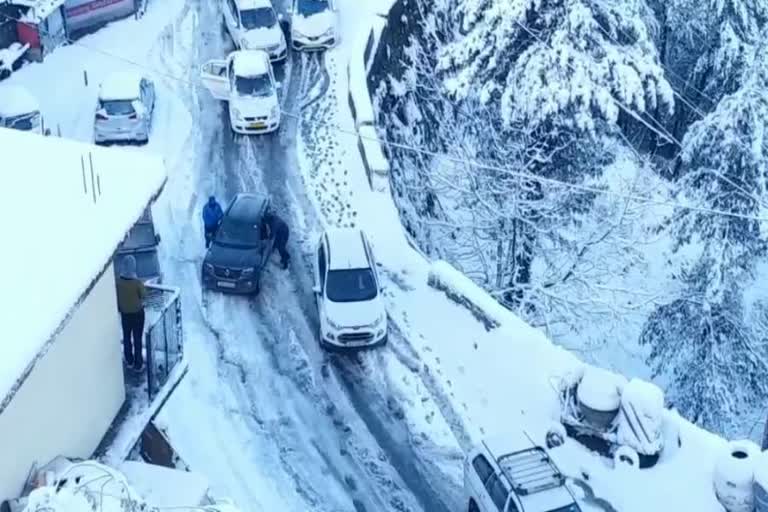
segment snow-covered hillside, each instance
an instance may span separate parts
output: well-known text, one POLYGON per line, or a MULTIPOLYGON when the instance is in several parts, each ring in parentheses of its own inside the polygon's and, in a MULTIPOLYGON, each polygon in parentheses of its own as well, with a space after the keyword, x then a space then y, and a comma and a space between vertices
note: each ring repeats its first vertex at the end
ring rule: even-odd
MULTIPOLYGON (((218 5, 200 0, 150 2, 145 18, 118 22, 15 73, 8 82, 29 86, 65 136, 89 141, 97 81, 115 69, 136 67, 154 78, 158 86, 158 115, 148 147, 120 149, 162 155, 168 167, 168 183, 153 212, 159 228, 165 280, 181 288, 190 372, 158 417, 187 464, 210 478, 214 494, 231 497, 244 511, 445 511, 466 509, 461 467, 468 448, 489 436, 502 436, 513 442, 541 442, 558 417, 559 401, 553 382, 584 364, 574 355, 558 347, 448 265, 429 261, 410 245, 389 187, 369 185, 349 104, 350 87, 360 96, 364 83, 349 84, 349 76, 364 76, 358 68, 347 74, 349 61, 360 67, 370 25, 380 26, 388 7, 374 1, 338 0, 342 31, 341 46, 322 54, 293 54, 277 72, 283 84, 283 127, 274 137, 234 139, 229 132, 226 110, 198 85, 199 66, 208 59, 223 57, 233 47, 221 29, 218 5), (316 240, 325 226, 362 226, 370 235, 383 277, 392 331, 386 347, 353 355, 327 354, 318 347, 318 320, 312 294, 311 270, 316 240), (266 193, 291 226, 289 249, 295 256, 288 272, 270 265, 259 298, 251 299, 202 294, 199 279, 204 250, 200 210, 210 193, 227 200, 242 190, 266 193), (67 103, 56 98, 66 90, 67 103)), ((573 483, 585 510, 721 512, 712 487, 714 462, 726 447, 724 440, 691 425, 672 411, 664 413, 666 448, 657 467, 629 473, 571 440, 550 452, 573 483)))

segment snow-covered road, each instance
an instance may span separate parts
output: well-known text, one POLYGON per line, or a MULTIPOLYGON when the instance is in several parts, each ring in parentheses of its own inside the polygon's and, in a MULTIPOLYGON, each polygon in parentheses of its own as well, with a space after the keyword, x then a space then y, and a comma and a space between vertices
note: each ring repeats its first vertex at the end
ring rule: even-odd
MULTIPOLYGON (((185 148, 190 161, 172 174, 166 193, 172 198, 166 202, 163 249, 169 282, 182 286, 188 345, 192 366, 190 375, 167 405, 161 418, 188 464, 208 474, 219 492, 232 497, 245 510, 269 509, 332 511, 413 511, 440 512, 455 509, 453 482, 444 480, 432 461, 419 461, 389 390, 374 385, 380 354, 328 357, 317 344, 318 323, 311 288, 311 252, 321 224, 305 190, 297 159, 296 139, 321 111, 314 107, 304 116, 285 116, 279 133, 263 137, 233 137, 224 106, 210 98, 204 89, 184 87, 184 101, 193 116, 195 129, 185 148), (295 257, 288 272, 269 265, 258 298, 231 297, 200 291, 199 270, 204 252, 199 217, 202 202, 212 193, 226 200, 242 190, 266 193, 291 226, 289 249, 295 257)), ((166 36, 175 49, 163 64, 172 68, 187 59, 184 73, 194 83, 199 64, 210 58, 220 58, 232 48, 222 30, 217 6, 198 0, 189 2, 166 36)), ((278 79, 283 81, 283 111, 297 114, 317 105, 330 84, 321 54, 292 54, 285 64, 278 65, 278 79)))

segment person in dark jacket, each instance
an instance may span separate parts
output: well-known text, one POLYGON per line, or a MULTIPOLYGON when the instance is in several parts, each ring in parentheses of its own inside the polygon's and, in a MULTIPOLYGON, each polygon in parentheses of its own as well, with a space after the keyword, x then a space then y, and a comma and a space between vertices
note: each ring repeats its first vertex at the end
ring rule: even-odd
POLYGON ((264 216, 262 225, 263 229, 263 238, 267 238, 274 237, 274 244, 273 249, 279 252, 283 269, 287 269, 290 261, 290 257, 286 247, 289 236, 289 228, 285 221, 275 214, 267 210, 264 216))
POLYGON ((127 366, 132 366, 137 370, 141 370, 143 365, 142 349, 144 325, 145 321, 144 302, 146 291, 144 284, 137 276, 136 269, 136 261, 133 255, 129 255, 124 258, 120 276, 117 281, 117 301, 122 323, 124 355, 127 366))
POLYGON ((203 208, 202 214, 204 226, 206 248, 210 247, 213 238, 220 224, 223 217, 223 212, 222 208, 213 195, 209 197, 207 204, 203 208))

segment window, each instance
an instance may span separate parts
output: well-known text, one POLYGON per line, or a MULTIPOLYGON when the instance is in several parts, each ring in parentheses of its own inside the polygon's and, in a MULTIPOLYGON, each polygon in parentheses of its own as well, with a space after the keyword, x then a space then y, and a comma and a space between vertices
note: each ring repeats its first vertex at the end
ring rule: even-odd
POLYGON ((486 483, 486 487, 493 502, 498 508, 499 512, 503 512, 509 493, 509 491, 504 483, 498 474, 493 474, 486 483))
POLYGON ((245 248, 254 248, 261 245, 260 236, 259 224, 242 221, 237 221, 225 218, 215 238, 214 243, 225 246, 245 248))
POLYGON ((323 12, 330 9, 328 0, 297 0, 297 9, 298 13, 302 16, 307 17, 323 12))
POLYGON ((483 484, 487 481, 490 476, 495 472, 492 467, 484 455, 478 455, 473 460, 472 464, 478 476, 483 484))
POLYGON ((326 292, 328 299, 334 302, 356 302, 373 300, 377 296, 378 291, 374 275, 370 268, 364 269, 332 270, 328 272, 326 292))
POLYGON ((100 101, 100 108, 104 110, 109 115, 130 115, 135 114, 135 111, 132 100, 117 100, 113 101, 100 101))
POLYGON ((252 77, 245 77, 237 76, 235 79, 235 84, 238 95, 246 96, 267 97, 272 95, 273 90, 271 81, 269 75, 265 74, 252 77))
POLYGON ((318 267, 320 282, 320 286, 323 287, 325 283, 326 260, 325 249, 324 244, 321 244, 318 253, 318 267))
POLYGON ((273 27, 277 23, 277 19, 273 10, 268 7, 263 7, 261 8, 241 10, 240 16, 243 27, 248 30, 273 27))

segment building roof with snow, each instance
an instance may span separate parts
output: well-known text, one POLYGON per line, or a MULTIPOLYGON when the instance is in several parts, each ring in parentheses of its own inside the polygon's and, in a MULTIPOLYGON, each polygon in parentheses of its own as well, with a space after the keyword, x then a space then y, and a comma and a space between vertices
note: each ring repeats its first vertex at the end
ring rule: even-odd
POLYGON ((0 412, 9 403, 13 395, 58 332, 66 323, 68 316, 110 264, 115 250, 148 205, 161 191, 166 179, 166 171, 162 159, 135 151, 97 147, 89 144, 16 130, 0 128, 0 153, 3 159, 3 172, 0 176, 5 197, 0 202, 4 241, 0 262, 5 299, 0 310, 0 324, 3 328, 3 340, 0 344, 0 412))
POLYGON ((109 74, 106 79, 101 83, 99 90, 99 99, 106 101, 132 100, 140 98, 140 83, 142 79, 142 74, 132 71, 119 71, 109 74))
POLYGON ((248 77, 263 75, 269 72, 270 63, 268 54, 262 50, 241 50, 235 52, 233 58, 234 72, 237 76, 248 77))

